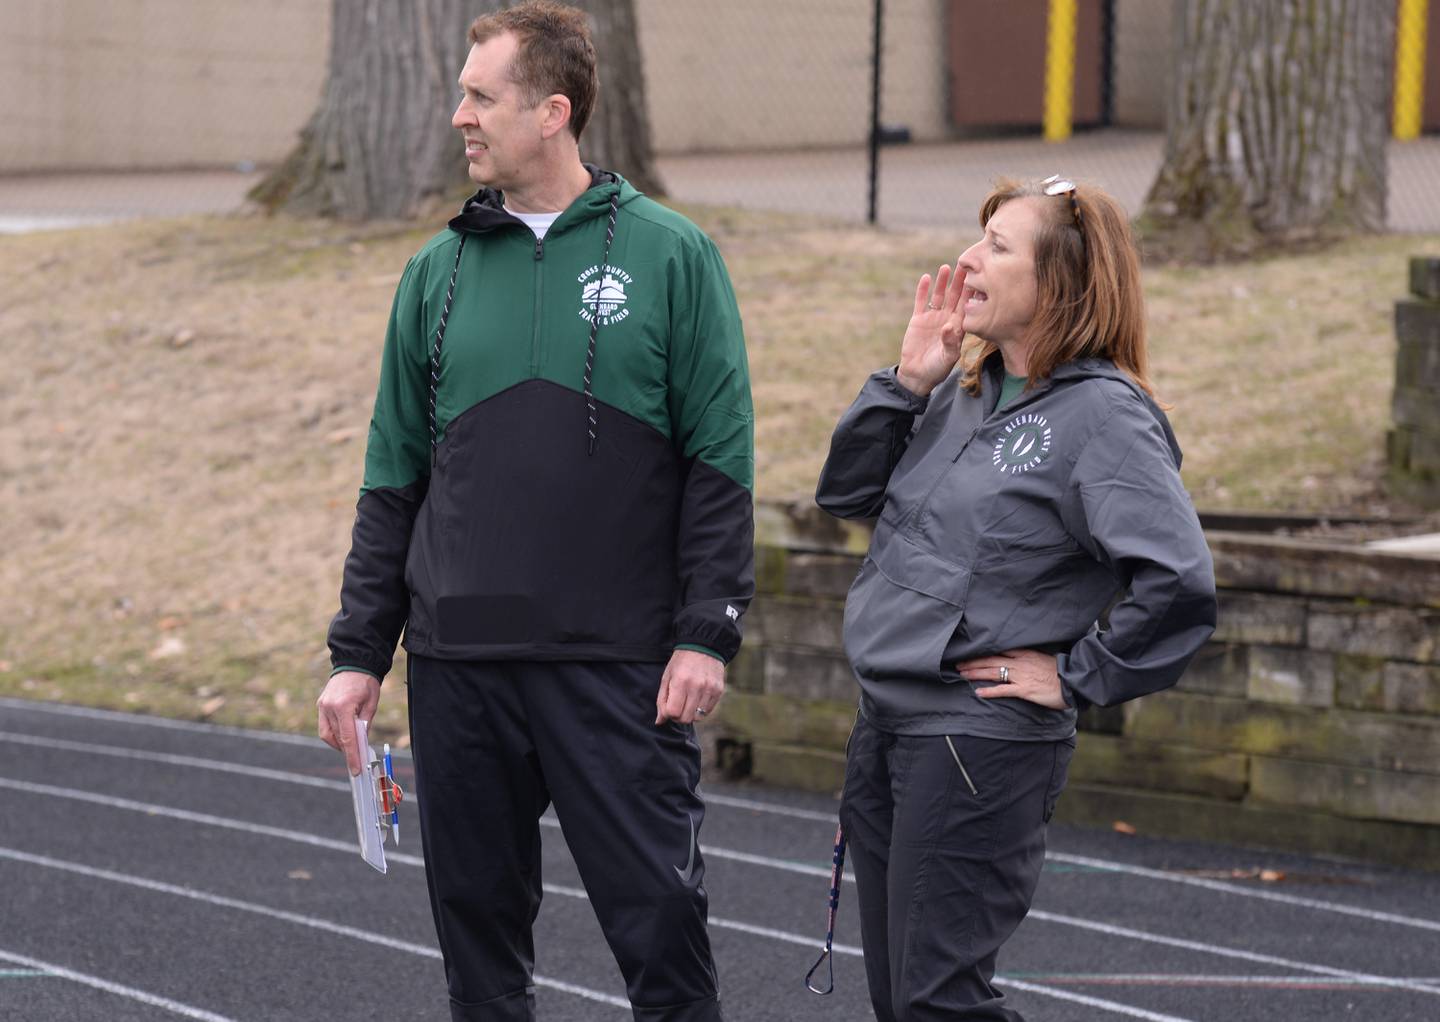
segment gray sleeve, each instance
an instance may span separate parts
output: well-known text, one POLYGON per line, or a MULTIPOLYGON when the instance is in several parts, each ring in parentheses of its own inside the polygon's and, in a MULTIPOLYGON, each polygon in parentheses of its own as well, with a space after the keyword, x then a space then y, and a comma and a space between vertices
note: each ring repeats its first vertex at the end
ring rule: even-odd
POLYGON ((1217 610, 1213 564, 1195 511, 1179 477, 1177 453, 1172 451, 1161 424, 1139 404, 1117 409, 1087 444, 1075 466, 1064 510, 1072 535, 1113 574, 1125 595, 1110 611, 1107 629, 1092 631, 1056 659, 1067 699, 1082 708, 1090 703, 1111 706, 1173 685, 1214 630, 1217 610))
POLYGON ((816 495, 817 504, 832 515, 842 518, 864 518, 878 516, 883 505, 886 487, 891 474, 907 447, 918 417, 922 415, 929 400, 915 395, 900 384, 893 367, 871 374, 856 399, 842 416, 833 434, 829 454, 820 475, 816 495))

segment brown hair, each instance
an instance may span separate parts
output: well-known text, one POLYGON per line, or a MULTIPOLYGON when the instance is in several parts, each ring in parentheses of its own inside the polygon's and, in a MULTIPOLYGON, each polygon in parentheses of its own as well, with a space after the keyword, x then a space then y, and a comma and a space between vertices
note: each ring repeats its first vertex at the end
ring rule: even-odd
MULTIPOLYGON (((1043 211, 1034 236, 1034 257, 1037 289, 1035 315, 1026 331, 1028 388, 1066 362, 1085 357, 1108 358, 1153 397, 1149 379, 1145 320, 1138 253, 1124 209, 1109 195, 1088 185, 1075 189, 1073 209, 1069 193, 1046 196, 1043 183, 1001 180, 983 203, 979 217, 982 230, 1002 204, 1021 197, 1039 197, 1043 211)), ((963 355, 961 385, 972 394, 979 394, 981 365, 999 348, 976 338, 963 355)))
POLYGON ((508 32, 517 36, 518 47, 510 69, 510 77, 520 89, 525 102, 533 107, 551 95, 560 94, 569 99, 571 106, 569 128, 577 141, 588 122, 596 104, 599 88, 595 52, 585 13, 577 8, 550 0, 528 0, 520 5, 478 17, 470 26, 467 36, 471 44, 480 44, 508 32))

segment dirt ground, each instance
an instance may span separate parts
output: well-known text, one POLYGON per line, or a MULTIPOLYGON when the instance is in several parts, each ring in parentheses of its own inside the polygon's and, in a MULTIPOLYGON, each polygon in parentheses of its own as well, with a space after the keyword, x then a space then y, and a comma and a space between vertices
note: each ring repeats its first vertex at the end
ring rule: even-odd
MULTIPOLYGON (((434 226, 339 224, 249 217, 194 217, 0 238, 0 468, 0 691, 291 730, 311 728, 313 699, 327 670, 324 637, 348 543, 385 318, 402 266, 434 226)), ((1440 253, 1440 235, 1364 239, 1325 253, 1230 267, 1146 271, 1155 379, 1186 452, 1185 478, 1200 507, 1406 513, 1379 488, 1393 374, 1393 302, 1404 293, 1408 256, 1440 253)), ((833 425, 870 370, 894 361, 917 275, 955 257, 962 241, 953 231, 869 231, 794 216, 687 209, 717 239, 731 268, 746 324, 757 410, 757 497, 808 499, 833 425)), ((377 722, 382 734, 403 732, 403 685, 390 684, 377 722)))

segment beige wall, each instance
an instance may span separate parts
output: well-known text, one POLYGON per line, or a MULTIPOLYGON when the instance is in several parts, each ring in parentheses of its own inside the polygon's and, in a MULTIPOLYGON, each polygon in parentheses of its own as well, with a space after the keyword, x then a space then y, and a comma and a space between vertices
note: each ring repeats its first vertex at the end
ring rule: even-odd
MULTIPOLYGON (((721 5, 704 0, 636 0, 655 148, 661 153, 850 145, 865 141, 869 128, 872 23, 869 3, 838 4, 830 0, 729 0, 721 5)), ((917 139, 936 139, 944 132, 943 0, 891 0, 887 3, 883 123, 908 126, 917 139)))
MULTIPOLYGON (((0 0, 0 172, 76 169, 213 167, 277 161, 288 150, 319 98, 327 62, 330 0, 0 0)), ((870 2, 823 0, 636 0, 656 150, 671 153, 858 145, 868 137, 871 24, 870 2)), ((946 137, 945 0, 887 0, 882 122, 908 127, 918 142, 946 137)), ((1158 126, 1162 121, 1171 0, 1118 0, 1116 115, 1122 124, 1158 126)))
POLYGON ((65 169, 174 168, 273 162, 285 154, 319 98, 327 60, 330 0, 0 0, 0 172, 65 169))
POLYGON ((1117 124, 1128 127, 1163 127, 1169 88, 1171 64, 1169 50, 1171 40, 1174 0, 1117 0, 1116 10, 1114 119, 1117 124))

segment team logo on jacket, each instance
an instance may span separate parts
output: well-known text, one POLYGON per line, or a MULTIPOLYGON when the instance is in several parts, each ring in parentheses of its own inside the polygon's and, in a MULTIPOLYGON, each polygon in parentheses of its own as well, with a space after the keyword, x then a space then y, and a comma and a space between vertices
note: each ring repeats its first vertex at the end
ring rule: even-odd
POLYGON ((576 278, 582 287, 580 317, 588 322, 593 322, 598 311, 599 322, 602 326, 620 322, 628 316, 629 310, 626 306, 628 299, 626 288, 633 283, 633 277, 622 269, 608 263, 603 266, 595 265, 588 268, 576 278))
POLYGON ((1047 419, 1042 414, 1028 413, 1019 416, 1007 423, 995 445, 992 462, 1003 474, 1020 474, 1036 468, 1046 460, 1052 450, 1052 431, 1047 419))

